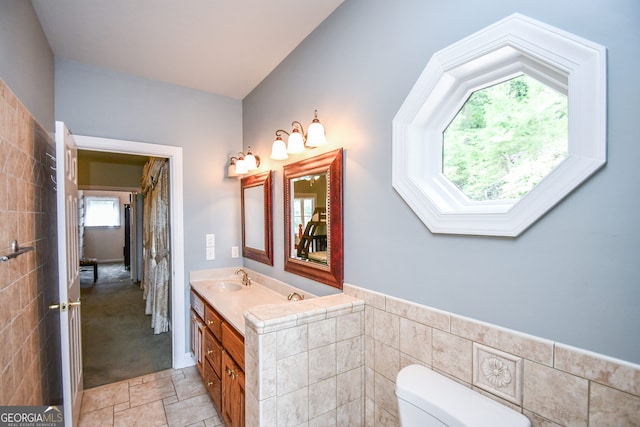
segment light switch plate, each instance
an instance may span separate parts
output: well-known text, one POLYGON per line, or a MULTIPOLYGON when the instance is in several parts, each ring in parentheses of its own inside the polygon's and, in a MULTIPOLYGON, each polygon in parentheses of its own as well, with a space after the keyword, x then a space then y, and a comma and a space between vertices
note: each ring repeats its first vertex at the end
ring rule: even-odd
POLYGON ((238 258, 239 256, 239 247, 237 246, 233 246, 232 249, 232 258, 238 258))
POLYGON ((206 260, 215 260, 215 248, 211 247, 207 247, 209 248, 206 248, 206 260))
POLYGON ((206 248, 215 247, 215 234, 206 234, 206 248))

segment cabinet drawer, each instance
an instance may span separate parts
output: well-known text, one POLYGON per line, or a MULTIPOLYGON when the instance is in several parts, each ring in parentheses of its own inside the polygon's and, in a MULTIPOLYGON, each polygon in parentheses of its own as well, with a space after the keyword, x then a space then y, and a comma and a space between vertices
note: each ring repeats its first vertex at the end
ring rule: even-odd
POLYGON ((221 376, 221 370, 222 348, 218 341, 209 330, 205 330, 204 341, 204 352, 205 356, 214 369, 218 376, 221 376))
POLYGON ((205 312, 204 317, 205 323, 210 330, 216 338, 220 341, 222 340, 222 334, 221 330, 222 318, 215 310, 208 305, 205 305, 205 312))
POLYGON ((222 381, 219 375, 216 374, 213 368, 209 362, 205 360, 204 366, 204 370, 203 375, 206 387, 214 403, 218 410, 221 410, 222 406, 222 381))
POLYGON ((231 356, 240 367, 244 371, 244 339, 234 328, 225 322, 222 325, 222 346, 231 356))

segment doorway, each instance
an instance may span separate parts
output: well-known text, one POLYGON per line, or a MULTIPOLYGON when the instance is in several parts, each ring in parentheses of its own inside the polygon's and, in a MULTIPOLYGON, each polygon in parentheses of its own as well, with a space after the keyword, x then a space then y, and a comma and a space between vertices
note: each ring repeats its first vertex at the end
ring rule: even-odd
POLYGON ((187 350, 186 340, 187 332, 185 297, 184 259, 183 192, 183 171, 182 148, 178 147, 96 137, 78 135, 74 137, 78 149, 156 157, 163 157, 169 159, 170 181, 170 246, 172 250, 170 271, 172 284, 170 298, 171 322, 170 329, 171 333, 172 367, 178 369, 194 364, 191 354, 187 350))

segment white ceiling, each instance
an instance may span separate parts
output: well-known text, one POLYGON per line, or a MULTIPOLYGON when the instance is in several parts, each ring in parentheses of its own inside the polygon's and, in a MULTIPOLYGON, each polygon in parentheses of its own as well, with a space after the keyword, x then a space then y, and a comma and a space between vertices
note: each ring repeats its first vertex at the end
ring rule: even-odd
POLYGON ((56 57, 235 98, 242 99, 254 88, 310 33, 344 1, 342 0, 65 0, 31 0, 50 45, 56 57))

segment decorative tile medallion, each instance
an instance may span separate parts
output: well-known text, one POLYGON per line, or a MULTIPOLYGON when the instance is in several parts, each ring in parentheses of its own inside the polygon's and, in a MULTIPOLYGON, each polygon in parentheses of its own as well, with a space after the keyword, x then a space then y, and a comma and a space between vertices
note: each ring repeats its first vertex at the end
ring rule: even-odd
POLYGON ((522 358, 473 342, 473 385, 478 387, 509 401, 519 405, 522 405, 522 358))

